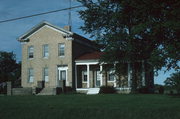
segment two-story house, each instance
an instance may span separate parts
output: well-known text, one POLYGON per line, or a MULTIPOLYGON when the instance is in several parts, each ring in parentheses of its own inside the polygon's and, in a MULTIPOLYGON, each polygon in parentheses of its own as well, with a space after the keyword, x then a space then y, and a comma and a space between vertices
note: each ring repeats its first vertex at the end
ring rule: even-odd
MULTIPOLYGON (((45 87, 50 89, 56 88, 60 86, 59 81, 61 80, 65 80, 65 85, 73 88, 77 91, 82 91, 87 92, 90 88, 94 88, 99 87, 106 84, 116 87, 120 87, 117 82, 116 78, 114 75, 113 71, 109 71, 105 76, 102 72, 103 70, 103 65, 99 63, 99 59, 103 53, 99 51, 98 45, 91 41, 75 33, 71 32, 70 27, 60 28, 51 24, 47 22, 42 22, 31 29, 26 33, 18 38, 22 45, 22 69, 21 74, 22 79, 21 83, 22 87, 36 88, 38 85, 38 81, 45 81, 45 87)), ((129 88, 131 84, 130 85, 131 79, 131 71, 130 64, 126 62, 127 66, 127 76, 123 78, 126 80, 126 85, 123 87, 129 88)), ((142 77, 143 86, 145 84, 145 72, 142 77)))

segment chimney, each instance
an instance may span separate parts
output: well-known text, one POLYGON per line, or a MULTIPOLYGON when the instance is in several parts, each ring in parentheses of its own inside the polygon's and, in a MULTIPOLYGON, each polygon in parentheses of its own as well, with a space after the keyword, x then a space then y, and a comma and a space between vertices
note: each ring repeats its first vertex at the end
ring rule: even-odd
POLYGON ((68 31, 71 31, 71 26, 67 25, 69 26, 64 26, 64 29, 68 31))

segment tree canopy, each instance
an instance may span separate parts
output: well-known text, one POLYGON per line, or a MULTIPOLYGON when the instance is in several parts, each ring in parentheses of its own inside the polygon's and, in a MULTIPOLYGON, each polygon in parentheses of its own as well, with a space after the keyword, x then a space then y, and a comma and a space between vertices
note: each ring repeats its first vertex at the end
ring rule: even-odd
POLYGON ((92 37, 96 37, 98 42, 104 45, 104 52, 106 52, 103 60, 107 62, 111 62, 123 60, 127 60, 132 62, 139 60, 144 60, 152 64, 155 69, 160 70, 163 66, 168 69, 173 68, 179 70, 178 62, 180 58, 180 0, 117 0, 98 0, 94 2, 91 0, 78 0, 87 8, 79 12, 82 20, 84 20, 84 26, 80 27, 86 33, 91 34, 92 37))
POLYGON ((0 83, 3 82, 9 81, 13 81, 17 80, 20 76, 21 72, 20 74, 21 70, 20 70, 21 68, 21 64, 16 62, 16 58, 14 53, 13 55, 13 52, 6 52, 0 51, 0 83))
POLYGON ((175 88, 176 89, 178 94, 180 94, 180 71, 172 74, 171 75, 171 76, 167 78, 164 82, 166 86, 173 88, 175 88))

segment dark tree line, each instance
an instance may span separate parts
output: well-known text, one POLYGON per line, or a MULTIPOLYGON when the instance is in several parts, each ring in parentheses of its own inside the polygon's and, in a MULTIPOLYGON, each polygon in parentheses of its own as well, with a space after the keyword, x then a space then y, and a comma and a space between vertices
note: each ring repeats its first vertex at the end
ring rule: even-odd
POLYGON ((19 81, 20 83, 19 79, 20 81, 21 71, 21 65, 20 61, 19 63, 17 63, 15 54, 12 52, 8 52, 0 51, 0 83, 6 82, 9 81, 13 82, 15 84, 20 85, 16 83, 19 81))

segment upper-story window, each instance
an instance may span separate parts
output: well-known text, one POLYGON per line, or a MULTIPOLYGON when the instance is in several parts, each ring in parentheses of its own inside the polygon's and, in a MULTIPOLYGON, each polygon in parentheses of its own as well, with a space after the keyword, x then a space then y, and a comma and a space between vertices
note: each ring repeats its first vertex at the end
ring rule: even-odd
POLYGON ((29 46, 28 49, 28 57, 29 59, 34 58, 34 47, 33 46, 29 46))
POLYGON ((48 44, 44 44, 46 45, 43 45, 43 57, 47 58, 49 55, 49 48, 48 44))
POLYGON ((60 43, 58 46, 58 56, 64 56, 65 54, 65 44, 64 43, 60 43))
POLYGON ((34 80, 34 72, 33 68, 29 68, 28 71, 28 82, 32 83, 34 80))
POLYGON ((48 68, 46 68, 48 67, 44 68, 44 81, 47 82, 49 81, 48 68))

